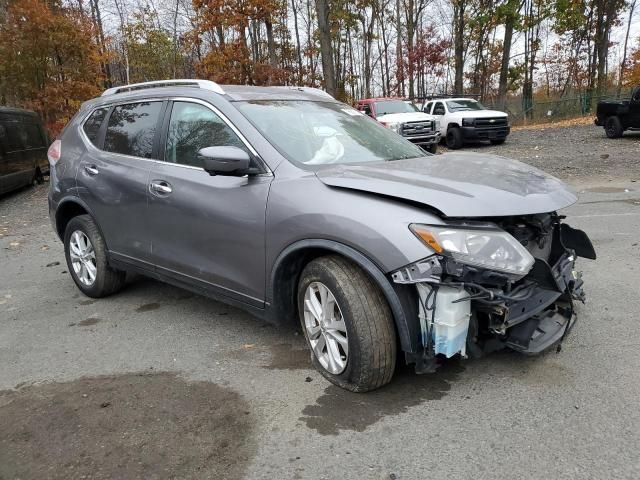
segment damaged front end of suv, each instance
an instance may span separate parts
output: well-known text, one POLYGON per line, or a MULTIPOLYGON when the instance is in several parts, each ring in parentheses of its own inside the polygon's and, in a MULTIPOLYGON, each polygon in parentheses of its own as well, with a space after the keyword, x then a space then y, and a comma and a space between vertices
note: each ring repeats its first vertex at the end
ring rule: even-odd
POLYGON ((416 237, 434 252, 431 256, 393 272, 391 278, 397 284, 414 285, 417 293, 417 309, 420 323, 421 351, 406 354, 408 363, 415 363, 418 374, 433 371, 437 365, 437 356, 451 357, 457 354, 474 358, 506 347, 528 355, 535 355, 560 344, 575 323, 574 301, 584 301, 582 274, 575 269, 576 257, 596 259, 595 250, 586 234, 562 222, 564 216, 553 213, 491 218, 447 219, 444 225, 411 224, 410 229, 416 237))

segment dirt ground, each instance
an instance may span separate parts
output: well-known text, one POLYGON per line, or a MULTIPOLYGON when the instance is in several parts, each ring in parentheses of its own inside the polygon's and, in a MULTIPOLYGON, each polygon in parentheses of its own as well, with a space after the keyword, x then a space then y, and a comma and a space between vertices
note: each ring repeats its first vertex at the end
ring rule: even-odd
POLYGON ((2 427, 0 438, 0 478, 66 479, 77 478, 105 479, 124 478, 217 478, 232 479, 241 478, 244 467, 256 449, 250 439, 254 422, 248 405, 237 393, 208 382, 188 382, 170 373, 144 373, 84 378, 68 382, 57 382, 36 386, 24 386, 0 393, 0 416, 2 427))
POLYGON ((51 228, 46 205, 47 184, 0 197, 0 480, 20 479, 195 478, 230 479, 376 479, 457 478, 492 479, 637 479, 640 468, 640 371, 637 286, 640 282, 640 133, 609 141, 597 127, 578 126, 515 131, 503 146, 473 145, 471 150, 517 158, 555 174, 573 184, 580 193, 579 203, 564 212, 571 224, 588 232, 600 257, 596 262, 581 261, 589 301, 578 309, 579 321, 560 352, 529 359, 506 351, 476 361, 450 360, 436 374, 416 376, 412 369, 400 366, 391 385, 369 394, 352 394, 329 384, 311 366, 302 336, 295 330, 268 326, 237 309, 146 278, 132 276, 120 294, 97 300, 81 296, 68 274, 61 243, 51 228))

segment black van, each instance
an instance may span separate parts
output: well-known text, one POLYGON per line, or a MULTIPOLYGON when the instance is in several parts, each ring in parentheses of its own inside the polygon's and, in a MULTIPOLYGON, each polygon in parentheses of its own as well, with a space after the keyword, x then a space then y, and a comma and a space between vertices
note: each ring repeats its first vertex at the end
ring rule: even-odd
POLYGON ((49 170, 48 160, 46 155, 48 139, 39 116, 34 112, 14 108, 0 107, 0 194, 28 185, 36 181, 41 183, 49 170))

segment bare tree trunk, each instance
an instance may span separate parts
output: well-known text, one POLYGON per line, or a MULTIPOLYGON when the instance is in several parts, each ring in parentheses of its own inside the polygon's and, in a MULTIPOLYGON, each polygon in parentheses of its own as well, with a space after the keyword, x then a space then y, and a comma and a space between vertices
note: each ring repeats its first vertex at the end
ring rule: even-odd
POLYGON ((403 57, 402 35, 401 12, 401 4, 400 0, 396 0, 396 26, 397 34, 396 57, 396 66, 397 86, 398 96, 404 97, 405 93, 404 68, 402 59, 403 57))
POLYGON ((508 85, 508 79, 510 56, 515 20, 515 16, 510 16, 507 17, 505 24, 505 29, 503 45, 503 49, 500 72, 498 91, 498 104, 500 109, 504 111, 506 104, 506 100, 508 85))
POLYGON ((179 0, 176 0, 174 13, 173 20, 173 72, 173 78, 177 78, 177 65, 178 52, 177 29, 177 20, 178 16, 179 0))
MULTIPOLYGON (((129 61, 128 48, 125 41, 122 45, 123 56, 125 61, 125 83, 128 84, 130 83, 130 68, 129 61)), ((124 32, 126 24, 123 7, 118 0, 113 0, 116 7, 120 21, 121 32, 125 33, 124 32)), ((97 0, 93 1, 97 3, 97 0)))
POLYGON ((617 97, 619 98, 621 94, 622 86, 627 58, 627 51, 629 35, 636 4, 636 0, 633 0, 630 5, 630 9, 625 38, 623 52, 623 57, 620 67, 617 90, 617 97))
POLYGON ((298 66, 298 84, 301 85, 303 84, 303 65, 301 51, 301 46, 299 29, 298 22, 298 16, 296 4, 296 0, 291 0, 292 10, 294 21, 294 28, 296 39, 296 50, 298 66))
POLYGON ((453 20, 454 24, 453 28, 454 32, 454 67, 455 71, 454 92, 457 95, 463 95, 464 55, 464 34, 465 20, 464 16, 466 7, 465 0, 454 0, 454 11, 453 20))
POLYGON ((328 0, 315 0, 316 8, 321 51, 321 56, 323 68, 323 73, 326 91, 332 96, 336 96, 337 90, 335 71, 334 56, 329 19, 328 0))
POLYGON ((271 69, 268 82, 271 85, 273 82, 273 74, 278 67, 278 60, 276 50, 276 46, 273 33, 273 24, 270 17, 265 20, 266 33, 267 35, 267 45, 269 61, 271 69))

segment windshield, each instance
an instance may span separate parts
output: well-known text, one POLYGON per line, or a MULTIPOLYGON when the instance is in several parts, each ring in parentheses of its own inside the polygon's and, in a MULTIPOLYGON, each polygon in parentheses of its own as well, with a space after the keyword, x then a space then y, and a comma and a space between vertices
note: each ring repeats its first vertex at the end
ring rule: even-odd
POLYGON ((481 103, 474 100, 452 100, 446 102, 449 110, 453 112, 458 111, 481 110, 485 110, 485 107, 481 103))
POLYGON ((246 118, 251 121, 267 140, 289 160, 295 164, 316 165, 358 163, 395 160, 427 156, 424 151, 355 109, 339 103, 286 100, 282 101, 255 101, 237 102, 236 105, 246 118))
POLYGON ((383 101, 375 102, 375 108, 376 116, 381 116, 389 114, 402 113, 406 113, 419 111, 415 106, 411 104, 401 100, 389 100, 387 101, 383 101))

